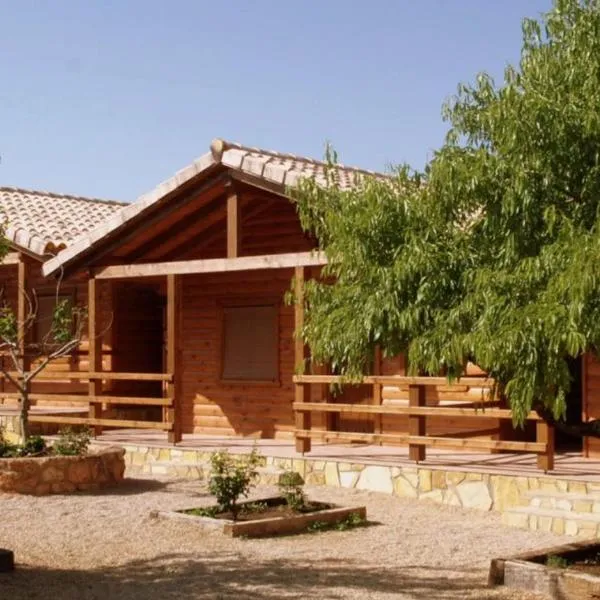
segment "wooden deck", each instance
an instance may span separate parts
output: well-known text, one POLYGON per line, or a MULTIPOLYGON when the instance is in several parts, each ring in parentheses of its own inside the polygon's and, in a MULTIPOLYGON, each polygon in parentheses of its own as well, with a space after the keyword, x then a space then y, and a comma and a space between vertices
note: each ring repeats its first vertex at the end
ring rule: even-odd
MULTIPOLYGON (((295 450, 295 440, 281 440, 207 436, 184 434, 182 441, 177 444, 176 448, 206 451, 227 449, 235 453, 246 453, 256 446, 263 455, 285 458, 304 458, 364 464, 407 467, 416 464, 409 459, 408 447, 391 447, 363 444, 328 444, 314 443, 310 452, 303 455, 295 450)), ((453 451, 432 448, 428 451, 426 460, 418 464, 423 467, 448 471, 452 470, 517 476, 544 476, 536 466, 537 454, 509 453, 496 454, 453 451)), ((588 459, 575 452, 556 453, 554 470, 545 476, 552 478, 573 479, 588 482, 600 482, 600 459, 588 459)), ((150 447, 173 447, 167 440, 166 432, 143 430, 116 430, 103 432, 97 439, 98 443, 150 447)))

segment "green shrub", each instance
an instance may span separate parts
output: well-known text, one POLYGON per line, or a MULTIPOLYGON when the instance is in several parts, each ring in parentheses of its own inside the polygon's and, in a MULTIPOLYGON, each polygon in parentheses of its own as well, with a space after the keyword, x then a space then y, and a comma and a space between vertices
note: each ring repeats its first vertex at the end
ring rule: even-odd
POLYGON ((30 436, 24 444, 17 446, 17 456, 26 456, 39 455, 45 453, 47 449, 46 441, 40 436, 30 436))
POLYGON ((300 474, 294 471, 286 471, 279 476, 278 485, 280 492, 285 499, 288 505, 292 510, 299 511, 306 505, 306 497, 303 490, 304 480, 300 474))
POLYGON ((2 432, 0 432, 0 458, 14 458, 40 455, 45 454, 47 450, 47 446, 45 440, 39 436, 32 436, 23 444, 14 444, 7 441, 2 432))
POLYGON ((546 565, 551 568, 559 568, 563 569, 568 567, 569 563, 567 559, 561 556, 557 555, 549 555, 546 560, 546 565))
POLYGON ((209 490, 216 498, 220 509, 224 512, 230 512, 235 521, 240 511, 238 501, 241 496, 247 496, 258 475, 256 469, 260 462, 260 454, 254 449, 247 457, 234 458, 226 451, 220 451, 212 455, 211 460, 212 473, 209 482, 209 490))
POLYGON ((91 433, 89 429, 74 430, 73 428, 67 427, 59 430, 59 439, 54 443, 52 447, 55 453, 61 455, 82 455, 87 453, 91 438, 91 433))

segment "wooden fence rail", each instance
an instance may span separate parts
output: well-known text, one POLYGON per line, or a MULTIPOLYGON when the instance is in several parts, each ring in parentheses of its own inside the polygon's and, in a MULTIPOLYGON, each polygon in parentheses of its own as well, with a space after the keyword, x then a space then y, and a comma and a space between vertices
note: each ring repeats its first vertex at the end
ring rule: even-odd
MULTIPOLYGON (((373 403, 366 405, 340 403, 310 402, 311 385, 344 384, 344 379, 338 376, 324 375, 299 375, 294 377, 296 400, 293 404, 297 426, 295 431, 296 449, 303 452, 310 451, 311 439, 319 439, 329 441, 362 441, 372 443, 395 443, 408 444, 409 458, 417 463, 425 460, 427 447, 473 450, 488 450, 537 453, 537 466, 545 472, 552 470, 554 466, 554 430, 534 412, 527 414, 526 420, 536 422, 536 442, 427 436, 427 417, 453 417, 468 418, 513 419, 510 409, 498 408, 498 402, 492 399, 473 402, 472 398, 466 399, 464 405, 457 403, 446 407, 426 406, 426 388, 440 386, 448 389, 448 379, 441 377, 366 376, 359 383, 373 386, 373 403), (375 433, 361 433, 312 430, 312 413, 373 415, 375 427, 375 433), (408 386, 408 406, 382 405, 383 386, 408 386), (408 431, 404 433, 382 433, 380 424, 382 415, 408 415, 408 431)), ((495 384, 491 379, 479 377, 465 377, 456 383, 474 388, 489 389, 495 384)))
MULTIPOLYGON (((29 421, 35 423, 53 423, 67 425, 85 425, 94 427, 96 433, 101 432, 101 427, 111 427, 145 429, 156 429, 171 432, 176 426, 173 395, 166 390, 162 397, 121 396, 102 393, 102 381, 149 381, 164 382, 169 386, 173 381, 173 375, 169 373, 142 373, 67 371, 61 372, 54 371, 39 374, 34 380, 33 385, 41 383, 56 383, 61 380, 78 380, 98 383, 90 389, 95 393, 41 393, 33 392, 28 395, 32 401, 50 402, 54 404, 71 403, 83 403, 95 408, 88 417, 63 415, 45 415, 30 413, 29 421), (102 407, 107 405, 161 406, 163 410, 161 421, 136 420, 102 416, 102 407)), ((0 392, 2 398, 19 399, 19 393, 12 392, 0 392)), ((0 379, 4 379, 5 384, 10 385, 10 380, 0 375, 0 379)), ((10 375, 17 377, 17 372, 10 375)))

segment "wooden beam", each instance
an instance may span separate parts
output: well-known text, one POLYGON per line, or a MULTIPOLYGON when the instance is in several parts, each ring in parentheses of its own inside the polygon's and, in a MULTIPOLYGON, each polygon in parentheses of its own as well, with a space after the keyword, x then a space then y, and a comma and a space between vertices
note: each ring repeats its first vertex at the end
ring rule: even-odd
POLYGON ((531 442, 505 441, 498 440, 449 438, 439 437, 420 437, 403 434, 382 434, 339 432, 331 432, 304 430, 298 430, 295 435, 312 439, 321 439, 329 441, 361 441, 369 443, 402 443, 412 445, 421 445, 427 447, 431 447, 466 450, 502 450, 518 452, 540 453, 544 451, 544 444, 531 442))
POLYGON ((552 471, 554 468, 555 428, 542 420, 536 423, 536 441, 544 446, 544 452, 537 455, 537 467, 545 472, 552 471))
POLYGON ((168 398, 144 397, 116 396, 107 395, 95 396, 91 396, 82 394, 38 393, 32 393, 29 397, 33 400, 51 402, 83 402, 87 403, 92 402, 97 402, 105 404, 134 405, 161 406, 170 406, 171 404, 168 398))
POLYGON ((16 252, 9 252, 4 256, 0 262, 0 266, 9 265, 18 265, 20 262, 20 253, 15 251, 16 252))
MULTIPOLYGON (((344 403, 323 403, 314 402, 302 404, 293 404, 293 410, 320 412, 368 414, 393 415, 407 415, 453 417, 491 418, 496 419, 512 419, 513 415, 510 409, 490 409, 455 407, 421 406, 400 406, 392 404, 379 405, 367 405, 344 403)), ((538 422, 541 418, 532 410, 524 419, 538 422)))
POLYGON ((224 196, 221 194, 206 204, 200 206, 193 212, 189 214, 183 214, 181 220, 161 233, 152 237, 132 251, 126 254, 126 260, 133 262, 145 257, 150 260, 159 256, 163 257, 175 248, 184 247, 190 243, 190 239, 199 237, 212 223, 225 219, 225 210, 223 206, 224 196), (184 235, 188 231, 188 236, 184 235))
MULTIPOLYGON (((422 415, 409 415, 408 420, 408 432, 411 437, 422 437, 426 435, 426 416, 422 415)), ((422 385, 411 385, 409 388, 409 408, 416 408, 424 407, 426 403, 425 394, 426 387, 422 385)), ((409 444, 409 459, 418 463, 424 461, 426 456, 426 447, 423 445, 409 444)))
MULTIPOLYGON (((45 371, 35 378, 35 382, 61 380, 77 380, 86 381, 95 379, 100 380, 112 381, 116 380, 137 381, 173 381, 173 374, 165 373, 148 373, 126 372, 98 372, 76 371, 45 371)), ((18 376, 18 372, 9 372, 11 376, 18 376)))
MULTIPOLYGON (((221 185, 226 181, 226 174, 224 173, 215 177, 211 177, 203 184, 198 187, 198 180, 194 177, 164 196, 154 203, 114 229, 110 231, 102 238, 90 243, 89 247, 76 255, 63 264, 65 277, 85 264, 90 264, 92 257, 95 264, 117 247, 122 247, 140 234, 140 229, 151 230, 155 224, 162 222, 168 216, 195 199, 199 195, 214 186, 221 185)), ((205 171, 201 176, 206 177, 205 171)), ((53 271, 54 275, 59 267, 53 271)))
MULTIPOLYGON (((364 376, 359 383, 370 384, 378 382, 385 386, 419 385, 432 386, 442 386, 447 387, 454 384, 479 388, 488 388, 493 387, 494 383, 492 379, 479 377, 465 377, 456 380, 451 385, 447 378, 443 377, 413 377, 397 375, 387 376, 364 376)), ((344 377, 335 375, 316 375, 308 374, 306 375, 297 375, 293 377, 293 382, 314 383, 321 383, 352 384, 357 383, 352 381, 348 382, 344 377)))
POLYGON ((301 253, 277 254, 231 258, 204 259, 184 261, 164 262, 110 266, 99 269, 96 275, 96 279, 122 279, 174 275, 229 272, 271 269, 293 268, 301 266, 318 266, 327 264, 327 259, 323 253, 315 252, 299 252, 301 253))
POLYGON ((235 258, 241 255, 241 226, 242 220, 241 213, 240 198, 238 193, 234 189, 230 189, 227 198, 227 258, 235 258))
MULTIPOLYGON (((373 375, 377 376, 381 375, 382 359, 381 347, 377 344, 374 351, 373 364, 373 375)), ((381 408, 382 400, 382 385, 377 381, 373 383, 373 393, 372 402, 375 408, 381 408)), ((382 434, 382 420, 381 413, 375 413, 373 418, 374 424, 374 434, 382 434)))
POLYGON ((174 374, 173 380, 166 385, 166 396, 171 402, 172 408, 167 409, 167 422, 172 425, 168 435, 168 441, 174 444, 180 442, 182 438, 181 391, 178 373, 180 368, 179 343, 180 333, 179 320, 181 315, 180 304, 180 277, 173 275, 167 275, 167 298, 166 317, 167 343, 166 353, 167 371, 174 374))
MULTIPOLYGON (((295 354, 295 370, 300 373, 304 373, 306 366, 306 361, 308 354, 308 349, 302 337, 302 331, 304 324, 304 302, 305 268, 298 265, 295 269, 294 289, 295 293, 295 303, 294 307, 295 321, 295 340, 294 344, 295 354)), ((295 383, 295 403, 300 404, 306 402, 310 402, 310 384, 306 383, 295 383)), ((295 416, 295 426, 297 430, 311 430, 311 412, 306 412, 296 411, 295 416)), ((309 437, 302 438, 296 435, 295 440, 296 451, 303 453, 311 451, 311 441, 309 437)))
POLYGON ((147 429, 170 430, 171 424, 162 422, 146 421, 122 420, 102 418, 94 418, 59 416, 31 415, 28 417, 31 422, 44 423, 54 423, 72 425, 87 425, 96 428, 111 427, 141 429, 143 428, 147 429))
MULTIPOLYGON (((102 361, 102 345, 101 326, 99 322, 99 285, 92 273, 88 281, 88 366, 90 379, 88 386, 88 393, 90 398, 89 411, 89 418, 98 421, 102 419, 102 403, 93 401, 93 399, 101 395, 102 391, 102 380, 91 378, 91 372, 101 372, 103 368, 102 361)), ((94 435, 97 436, 102 433, 102 427, 98 422, 94 428, 94 435)))

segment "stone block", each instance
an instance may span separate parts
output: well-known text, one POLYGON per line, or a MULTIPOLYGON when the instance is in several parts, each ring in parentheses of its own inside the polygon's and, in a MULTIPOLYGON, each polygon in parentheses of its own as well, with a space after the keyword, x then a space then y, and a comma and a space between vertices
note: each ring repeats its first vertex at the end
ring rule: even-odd
POLYGON ((50 465, 45 466, 42 470, 41 477, 42 482, 49 483, 54 483, 63 481, 65 478, 65 471, 57 466, 50 465))
POLYGON ((593 505, 592 501, 574 501, 573 504, 573 510, 580 513, 591 513, 592 511, 592 505, 593 505))
POLYGON ((424 500, 428 500, 439 504, 443 504, 443 490, 439 489, 435 489, 431 491, 419 495, 419 499, 424 500))
POLYGON ((572 521, 574 520, 567 519, 565 522, 565 534, 568 535, 577 535, 579 532, 579 527, 577 523, 577 521, 572 521))
POLYGON ((415 498, 418 496, 417 489, 405 478, 401 475, 400 475, 394 479, 394 492, 396 496, 408 498, 415 498))
POLYGON ((303 477, 306 475, 306 461, 302 459, 293 459, 292 462, 292 470, 298 473, 303 477))
POLYGON ((324 471, 312 471, 306 475, 306 483, 310 485, 326 485, 326 480, 324 471))
POLYGON ((432 490, 432 475, 431 471, 424 469, 420 469, 418 475, 419 473, 419 483, 418 488, 420 493, 424 493, 428 492, 432 490))
MULTIPOLYGON (((466 474, 461 472, 448 472, 446 475, 445 480, 448 484, 457 485, 461 483, 465 480, 466 474)), ((434 488, 442 487, 434 484, 434 488)))
POLYGON ((90 481, 91 477, 91 471, 90 466, 88 461, 74 461, 69 467, 67 475, 67 480, 76 484, 83 483, 90 481))
POLYGON ((538 526, 539 530, 547 532, 550 532, 552 529, 552 521, 553 521, 552 517, 546 516, 539 516, 538 519, 538 526))
POLYGON ((463 507, 470 508, 475 508, 488 511, 492 506, 492 499, 487 486, 484 482, 470 481, 457 485, 456 491, 463 507))
POLYGON ((555 517, 552 522, 552 527, 551 531, 556 534, 560 535, 564 535, 565 529, 565 523, 564 519, 557 517, 555 517))
POLYGON ((568 484, 568 491, 572 493, 585 494, 587 493, 587 488, 585 483, 581 482, 573 481, 569 481, 568 484))
POLYGON ((439 470, 433 470, 431 473, 432 489, 438 489, 442 490, 447 488, 446 477, 446 472, 439 470))
POLYGON ((196 452, 194 451, 184 451, 183 454, 183 462, 186 463, 194 463, 198 462, 198 456, 196 452))
POLYGON ((394 490, 390 469, 389 467, 368 465, 364 468, 359 477, 356 488, 359 489, 367 490, 392 494, 394 490))
POLYGON ((563 498, 558 498, 555 502, 555 507, 560 510, 567 511, 571 511, 573 508, 571 501, 563 498))
MULTIPOLYGON (((404 477, 415 489, 418 488, 419 484, 419 477, 418 472, 405 470, 400 475, 404 477)), ((390 471, 390 475, 392 475, 391 469, 390 471)))
POLYGON ((502 512, 508 508, 518 506, 521 504, 521 493, 516 481, 512 478, 503 476, 492 476, 490 479, 490 484, 492 491, 494 509, 502 512))
POLYGON ((513 527, 524 529, 529 529, 529 514, 510 512, 506 512, 502 514, 502 520, 504 524, 513 527))
POLYGON ((337 463, 333 462, 328 462, 325 466, 325 481, 327 486, 340 487, 340 478, 338 472, 338 467, 337 463))
POLYGON ((444 504, 451 506, 462 506, 461 501, 455 490, 446 490, 443 500, 444 504))
POLYGON ((344 488, 355 488, 359 477, 360 473, 356 471, 345 471, 339 473, 339 478, 340 486, 344 488))

